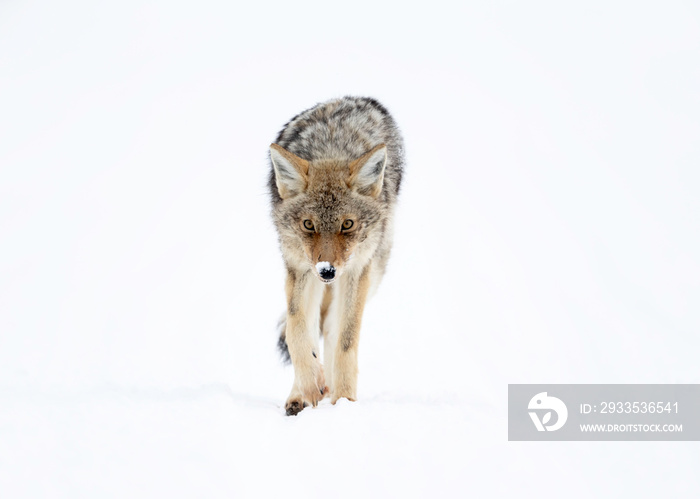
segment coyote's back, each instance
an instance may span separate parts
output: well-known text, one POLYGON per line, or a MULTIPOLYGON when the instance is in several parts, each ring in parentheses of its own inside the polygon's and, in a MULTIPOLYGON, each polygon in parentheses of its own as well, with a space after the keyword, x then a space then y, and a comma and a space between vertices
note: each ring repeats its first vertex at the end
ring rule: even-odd
POLYGON ((393 119, 383 106, 371 98, 345 97, 320 104, 297 115, 286 124, 270 148, 271 168, 269 183, 273 215, 287 272, 287 313, 282 325, 280 345, 291 358, 295 371, 295 381, 286 405, 287 414, 296 414, 307 405, 314 405, 329 392, 333 403, 340 397, 356 400, 357 350, 362 314, 366 298, 378 284, 385 270, 392 244, 394 206, 401 182, 403 167, 403 142, 393 119), (319 330, 324 336, 324 366, 319 361, 319 330))
MULTIPOLYGON (((278 135, 275 143, 292 153, 308 161, 334 157, 355 160, 379 144, 386 144, 388 157, 384 181, 387 187, 383 193, 391 202, 398 193, 401 181, 404 161, 403 154, 403 142, 397 126, 388 111, 375 99, 364 97, 346 97, 317 105, 295 116, 286 124, 278 135)), ((270 167, 269 188, 272 202, 277 205, 281 200, 276 185, 274 168, 270 167)))

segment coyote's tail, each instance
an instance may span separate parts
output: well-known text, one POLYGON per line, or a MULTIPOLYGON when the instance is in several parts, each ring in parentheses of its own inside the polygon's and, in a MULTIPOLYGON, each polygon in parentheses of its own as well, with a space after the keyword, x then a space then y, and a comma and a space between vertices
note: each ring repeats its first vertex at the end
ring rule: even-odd
POLYGON ((281 316, 281 317, 278 323, 277 328, 279 335, 277 346, 281 356, 284 364, 291 364, 291 359, 286 340, 286 313, 281 316))

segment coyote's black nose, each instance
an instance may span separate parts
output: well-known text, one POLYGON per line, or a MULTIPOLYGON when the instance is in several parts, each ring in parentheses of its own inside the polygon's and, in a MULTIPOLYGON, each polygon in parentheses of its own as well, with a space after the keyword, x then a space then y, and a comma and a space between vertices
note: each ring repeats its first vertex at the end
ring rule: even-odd
POLYGON ((319 270, 319 274, 323 280, 330 280, 334 279, 335 275, 335 268, 332 266, 327 266, 329 267, 324 267, 319 270))

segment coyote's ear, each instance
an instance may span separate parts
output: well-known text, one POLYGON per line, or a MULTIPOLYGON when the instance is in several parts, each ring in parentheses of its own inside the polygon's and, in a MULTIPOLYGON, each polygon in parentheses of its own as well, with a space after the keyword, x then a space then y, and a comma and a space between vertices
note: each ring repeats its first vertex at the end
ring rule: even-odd
POLYGON ((361 194, 367 195, 377 198, 381 192, 387 157, 387 150, 385 144, 380 144, 350 164, 350 174, 348 182, 349 187, 354 189, 361 194))
POLYGON ((307 185, 308 177, 309 162, 291 153, 277 144, 271 144, 270 149, 270 154, 275 174, 276 184, 281 198, 284 199, 294 196, 304 191, 307 185))

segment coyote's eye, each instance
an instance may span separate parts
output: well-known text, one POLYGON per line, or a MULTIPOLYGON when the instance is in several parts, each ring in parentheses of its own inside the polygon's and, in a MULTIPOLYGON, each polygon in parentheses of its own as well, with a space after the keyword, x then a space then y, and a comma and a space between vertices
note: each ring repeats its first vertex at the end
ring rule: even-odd
POLYGON ((351 229, 354 225, 354 223, 352 220, 348 219, 343 222, 342 227, 343 230, 347 230, 351 229))
POLYGON ((310 231, 314 231, 314 225, 312 221, 307 219, 303 221, 303 226, 306 230, 310 231))

